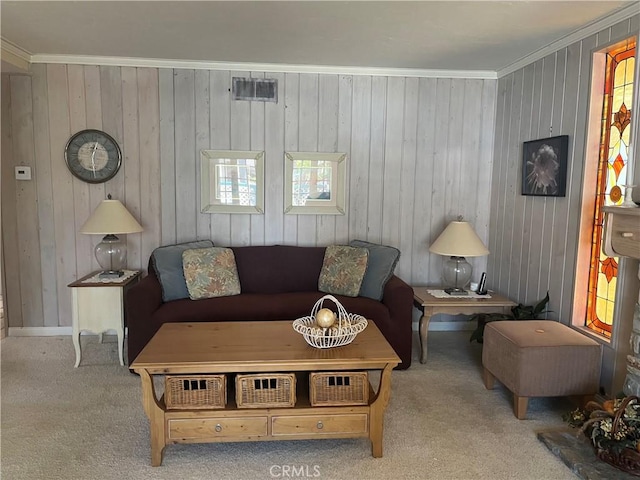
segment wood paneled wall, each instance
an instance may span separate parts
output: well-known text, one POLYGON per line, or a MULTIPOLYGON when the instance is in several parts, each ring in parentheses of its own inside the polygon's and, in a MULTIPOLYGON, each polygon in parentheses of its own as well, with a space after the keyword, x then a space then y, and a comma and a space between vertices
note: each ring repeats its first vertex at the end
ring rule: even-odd
POLYGON ((488 284, 497 290, 522 303, 532 303, 542 298, 549 290, 551 317, 571 324, 579 228, 590 88, 592 55, 595 50, 638 33, 640 15, 631 18, 577 42, 521 69, 499 79, 498 87, 493 176, 494 185, 491 196, 490 251, 488 266, 488 284), (522 142, 557 135, 570 135, 566 197, 534 197, 521 195, 522 142))
MULTIPOLYGON (((145 228, 142 234, 128 236, 129 267, 145 269, 151 251, 159 245, 209 237, 218 245, 326 245, 358 238, 399 247, 403 255, 395 272, 409 283, 439 282, 441 258, 428 255, 428 244, 459 214, 472 222, 481 238, 489 241, 490 197, 497 80, 246 72, 34 64, 32 76, 2 76, 2 205, 3 240, 10 326, 68 326, 71 322, 69 282, 97 268, 92 250, 100 238, 77 234, 81 225, 108 192, 122 201, 145 228), (199 151, 203 149, 240 149, 265 150, 265 215, 200 214, 199 209, 199 151), (284 151, 346 152, 348 156, 348 208, 346 216, 283 215, 284 151), (88 185, 73 178, 64 165, 63 150, 70 135, 84 128, 102 128, 118 141, 124 153, 123 167, 114 179, 102 185, 88 185), (233 75, 277 78, 279 103, 232 101, 229 91, 233 75), (31 165, 34 180, 19 182, 12 177, 14 165, 31 165)), ((473 259, 479 273, 486 267, 486 258, 473 259)))

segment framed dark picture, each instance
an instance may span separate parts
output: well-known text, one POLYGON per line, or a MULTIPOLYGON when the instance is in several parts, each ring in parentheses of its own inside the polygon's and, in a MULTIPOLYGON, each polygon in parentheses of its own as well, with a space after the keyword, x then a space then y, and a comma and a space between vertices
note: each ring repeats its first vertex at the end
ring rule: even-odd
POLYGON ((525 142, 523 144, 522 187, 522 195, 565 197, 566 186, 568 145, 568 135, 559 136, 525 142))

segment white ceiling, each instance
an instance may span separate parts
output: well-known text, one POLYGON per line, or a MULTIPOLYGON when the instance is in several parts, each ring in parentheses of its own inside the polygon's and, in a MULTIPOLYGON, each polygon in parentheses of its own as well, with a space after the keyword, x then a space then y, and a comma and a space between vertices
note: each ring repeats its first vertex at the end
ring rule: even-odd
POLYGON ((0 4, 2 38, 32 55, 34 60, 46 61, 51 55, 116 57, 213 62, 446 70, 473 70, 498 71, 587 25, 625 7, 640 7, 638 0, 620 1, 351 1, 218 2, 214 1, 122 1, 44 2, 3 0, 0 4))

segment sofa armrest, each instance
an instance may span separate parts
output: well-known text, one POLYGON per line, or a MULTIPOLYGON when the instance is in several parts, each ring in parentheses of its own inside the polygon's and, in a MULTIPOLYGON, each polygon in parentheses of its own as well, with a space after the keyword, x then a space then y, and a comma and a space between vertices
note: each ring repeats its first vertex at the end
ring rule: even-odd
POLYGON ((398 340, 394 344, 398 355, 402 360, 402 364, 398 365, 400 369, 405 369, 409 367, 411 363, 411 359, 413 338, 413 318, 412 314, 413 304, 413 289, 401 279, 394 275, 387 283, 384 289, 382 302, 388 309, 390 314, 393 332, 383 332, 387 338, 394 337, 398 340), (397 351, 400 347, 403 351, 397 351))
POLYGON ((131 364, 135 358, 157 330, 157 326, 153 325, 151 318, 153 314, 162 306, 162 293, 161 286, 157 277, 152 272, 134 286, 127 290, 125 301, 125 317, 128 328, 127 343, 129 364, 131 364))

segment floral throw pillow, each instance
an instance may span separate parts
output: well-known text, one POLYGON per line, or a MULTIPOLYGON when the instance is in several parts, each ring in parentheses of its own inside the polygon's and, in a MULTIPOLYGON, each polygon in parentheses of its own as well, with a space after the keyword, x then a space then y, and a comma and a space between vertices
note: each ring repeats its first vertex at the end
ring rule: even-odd
POLYGON ((211 247, 185 250, 182 255, 183 261, 183 269, 189 295, 192 300, 226 296, 237 295, 241 293, 241 289, 233 251, 229 248, 211 247))
POLYGON ((327 247, 319 279, 318 287, 320 291, 327 293, 354 297, 358 296, 367 267, 369 251, 365 248, 335 245, 327 247))

